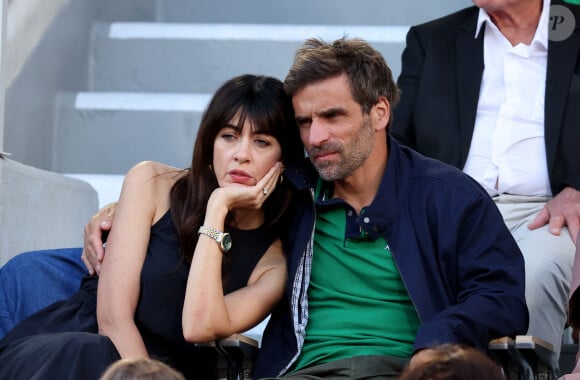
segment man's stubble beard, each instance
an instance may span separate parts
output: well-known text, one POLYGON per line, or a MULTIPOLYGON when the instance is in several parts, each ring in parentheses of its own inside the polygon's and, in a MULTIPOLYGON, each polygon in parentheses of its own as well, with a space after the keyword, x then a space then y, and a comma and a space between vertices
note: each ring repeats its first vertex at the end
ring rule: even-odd
POLYGON ((337 142, 329 142, 319 147, 312 148, 309 153, 310 158, 322 152, 334 152, 338 154, 338 162, 327 161, 319 163, 311 160, 320 177, 326 181, 332 181, 344 179, 356 171, 367 160, 371 153, 374 146, 374 131, 369 119, 367 116, 361 124, 359 131, 354 140, 350 141, 351 147, 346 147, 337 142))

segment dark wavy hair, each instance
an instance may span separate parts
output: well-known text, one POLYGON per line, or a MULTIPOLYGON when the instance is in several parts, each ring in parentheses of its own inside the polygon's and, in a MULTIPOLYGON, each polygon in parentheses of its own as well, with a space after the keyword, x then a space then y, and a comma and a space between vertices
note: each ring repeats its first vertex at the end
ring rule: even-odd
MULTIPOLYGON (((229 124, 239 111, 238 125, 241 129, 247 119, 255 131, 273 136, 280 143, 283 164, 288 165, 302 159, 304 152, 296 125, 291 100, 285 93, 282 82, 276 78, 246 74, 231 79, 224 83, 215 93, 203 115, 195 142, 192 161, 187 173, 175 183, 170 192, 170 205, 172 217, 180 238, 182 258, 190 263, 198 238, 198 230, 205 218, 206 206, 212 191, 218 187, 218 182, 210 166, 213 162, 213 148, 216 137, 221 129, 229 124)), ((279 184, 263 205, 266 227, 273 228, 278 235, 292 196, 291 190, 284 181, 279 184)), ((226 217, 226 228, 234 222, 231 218, 226 217)))

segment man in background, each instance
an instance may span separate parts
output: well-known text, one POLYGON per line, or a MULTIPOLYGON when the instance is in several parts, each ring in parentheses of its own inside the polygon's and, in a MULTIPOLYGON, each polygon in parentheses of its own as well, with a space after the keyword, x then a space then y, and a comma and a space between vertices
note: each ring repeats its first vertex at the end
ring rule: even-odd
POLYGON ((402 91, 401 100, 394 113, 393 136, 399 141, 430 157, 438 159, 461 169, 479 182, 494 200, 524 255, 526 266, 526 297, 530 314, 529 333, 552 343, 558 358, 566 316, 566 308, 577 234, 580 220, 580 7, 554 0, 474 0, 475 6, 410 29, 402 59, 402 71, 397 83, 402 91))

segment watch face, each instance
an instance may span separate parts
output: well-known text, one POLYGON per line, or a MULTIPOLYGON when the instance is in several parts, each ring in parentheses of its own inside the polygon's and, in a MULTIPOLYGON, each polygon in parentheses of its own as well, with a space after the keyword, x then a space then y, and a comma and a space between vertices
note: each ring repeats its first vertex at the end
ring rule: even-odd
POLYGON ((224 233, 223 237, 222 238, 221 244, 224 251, 224 252, 228 252, 230 249, 232 245, 232 241, 231 237, 229 233, 224 233))

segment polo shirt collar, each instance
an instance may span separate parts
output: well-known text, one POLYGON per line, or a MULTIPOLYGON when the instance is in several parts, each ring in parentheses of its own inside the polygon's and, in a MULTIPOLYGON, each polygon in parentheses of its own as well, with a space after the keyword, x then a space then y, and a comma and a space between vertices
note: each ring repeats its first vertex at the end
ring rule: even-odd
MULTIPOLYGON (((398 177, 399 153, 398 144, 388 136, 389 153, 388 164, 385 169, 376 195, 371 203, 365 207, 356 218, 356 223, 357 231, 363 232, 367 237, 374 240, 380 237, 386 237, 386 233, 392 229, 391 223, 398 212, 396 206, 398 202, 398 194, 400 189, 397 185, 403 185, 396 180, 397 175, 398 177)), ((314 193, 316 206, 321 208, 332 207, 343 204, 351 208, 341 198, 332 198, 333 190, 333 183, 323 180, 319 178, 314 189, 314 193)), ((347 227, 347 233, 348 237, 355 237, 354 229, 347 227)))

